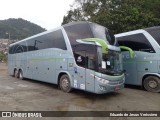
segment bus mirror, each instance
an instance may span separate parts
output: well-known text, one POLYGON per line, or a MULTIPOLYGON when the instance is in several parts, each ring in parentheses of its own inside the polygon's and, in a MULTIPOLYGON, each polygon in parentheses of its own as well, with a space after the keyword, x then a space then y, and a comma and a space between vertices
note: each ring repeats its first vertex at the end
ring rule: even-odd
POLYGON ((129 51, 130 55, 130 58, 133 58, 133 55, 134 53, 132 49, 128 47, 124 46, 120 46, 121 49, 129 51))

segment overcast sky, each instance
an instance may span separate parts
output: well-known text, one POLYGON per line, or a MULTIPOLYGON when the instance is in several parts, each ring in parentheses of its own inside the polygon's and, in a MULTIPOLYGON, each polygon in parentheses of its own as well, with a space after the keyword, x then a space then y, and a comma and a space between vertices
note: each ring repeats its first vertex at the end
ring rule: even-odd
POLYGON ((52 29, 61 25, 63 18, 63 16, 67 14, 67 12, 70 8, 70 5, 75 1, 73 0, 0 0, 0 20, 2 20, 10 18, 22 18, 29 21, 39 25, 42 27, 48 29, 46 30, 52 29))

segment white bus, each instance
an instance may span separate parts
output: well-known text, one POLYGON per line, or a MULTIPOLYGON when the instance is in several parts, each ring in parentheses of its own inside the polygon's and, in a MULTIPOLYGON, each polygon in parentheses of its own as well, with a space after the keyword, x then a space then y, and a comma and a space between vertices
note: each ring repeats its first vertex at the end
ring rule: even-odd
POLYGON ((115 38, 108 29, 100 25, 94 23, 88 22, 76 22, 74 23, 70 23, 50 31, 47 31, 33 36, 12 44, 9 46, 8 63, 8 68, 9 74, 21 79, 26 78, 56 84, 65 92, 70 92, 72 88, 79 89, 99 94, 116 91, 124 87, 124 79, 125 79, 122 67, 122 63, 121 58, 120 49, 115 38))

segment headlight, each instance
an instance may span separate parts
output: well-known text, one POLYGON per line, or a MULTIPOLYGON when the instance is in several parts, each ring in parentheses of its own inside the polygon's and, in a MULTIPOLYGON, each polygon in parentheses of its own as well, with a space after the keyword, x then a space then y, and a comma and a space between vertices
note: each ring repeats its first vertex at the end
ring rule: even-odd
POLYGON ((109 82, 109 81, 96 76, 95 75, 95 79, 100 82, 104 84, 110 83, 109 82))

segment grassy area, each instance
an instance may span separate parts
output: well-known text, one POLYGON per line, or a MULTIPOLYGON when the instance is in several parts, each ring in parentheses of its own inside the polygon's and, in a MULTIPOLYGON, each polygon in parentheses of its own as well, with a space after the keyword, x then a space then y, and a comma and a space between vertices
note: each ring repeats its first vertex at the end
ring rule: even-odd
POLYGON ((7 55, 5 55, 1 50, 0 52, 0 62, 4 61, 5 63, 7 60, 7 55))

